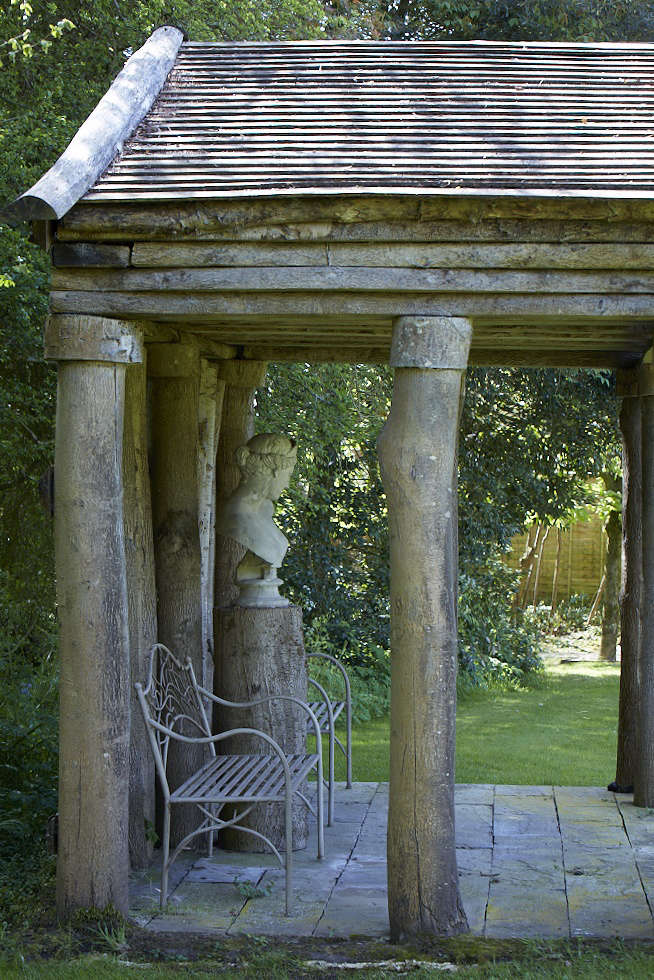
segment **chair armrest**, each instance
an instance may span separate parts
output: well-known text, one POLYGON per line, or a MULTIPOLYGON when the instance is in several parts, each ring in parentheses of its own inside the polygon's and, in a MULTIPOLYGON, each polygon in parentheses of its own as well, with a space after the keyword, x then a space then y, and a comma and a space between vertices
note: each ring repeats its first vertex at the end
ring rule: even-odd
POLYGON ((345 701, 349 704, 351 700, 351 694, 349 676, 343 664, 333 656, 320 652, 310 652, 306 654, 307 661, 309 659, 324 659, 335 665, 341 674, 345 691, 345 701))
MULTIPOLYGON (((313 725, 316 736, 316 740, 317 751, 321 753, 321 747, 320 726, 314 713, 310 708, 308 704, 300 699, 289 695, 269 695, 259 699, 245 702, 230 701, 219 697, 212 692, 198 684, 193 673, 193 677, 196 688, 199 694, 208 698, 215 703, 227 708, 248 708, 269 703, 273 701, 284 701, 296 704, 307 713, 313 725)), ((192 671, 192 666, 189 659, 190 670, 192 671)))
POLYGON ((210 736, 195 737, 184 735, 158 723, 154 719, 150 719, 148 724, 168 737, 177 741, 193 744, 214 744, 233 736, 240 735, 248 735, 258 737, 270 745, 282 761, 285 772, 290 780, 290 772, 284 751, 279 744, 270 736, 259 730, 247 727, 232 729, 210 736))

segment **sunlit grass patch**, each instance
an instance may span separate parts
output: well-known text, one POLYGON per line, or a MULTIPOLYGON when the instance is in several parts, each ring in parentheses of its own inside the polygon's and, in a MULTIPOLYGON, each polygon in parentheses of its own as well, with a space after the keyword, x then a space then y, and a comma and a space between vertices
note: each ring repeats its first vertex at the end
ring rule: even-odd
MULTIPOLYGON (((619 665, 595 662, 549 665, 534 686, 518 691, 473 690, 458 699, 456 777, 458 782, 539 785, 605 785, 614 778, 616 749, 619 678, 619 665)), ((355 781, 388 780, 389 719, 384 718, 356 726, 353 732, 353 767, 355 781)), ((337 749, 336 762, 337 779, 345 776, 344 759, 337 749)))

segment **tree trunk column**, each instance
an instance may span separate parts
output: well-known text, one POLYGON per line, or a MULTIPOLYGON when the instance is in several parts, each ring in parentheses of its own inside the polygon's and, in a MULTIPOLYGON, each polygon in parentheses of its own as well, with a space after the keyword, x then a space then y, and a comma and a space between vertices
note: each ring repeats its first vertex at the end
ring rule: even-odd
POLYGON ((623 445, 622 458, 622 577, 620 602, 621 661, 616 776, 611 788, 625 792, 633 787, 637 749, 636 745, 638 690, 638 668, 640 653, 640 623, 642 592, 642 471, 641 448, 641 404, 638 395, 638 369, 620 371, 618 377, 618 393, 623 395, 620 413, 620 427, 623 445))
MULTIPOLYGON (((224 384, 221 427, 217 447, 215 489, 215 515, 216 521, 226 500, 237 487, 240 476, 234 457, 235 450, 245 444, 254 434, 254 420, 253 403, 256 390, 264 381, 267 367, 265 362, 241 360, 229 360, 216 363, 218 381, 224 384)), ((222 656, 219 618, 220 611, 232 606, 238 597, 239 591, 235 583, 236 569, 245 554, 245 548, 231 539, 216 534, 215 539, 214 577, 214 638, 215 656, 214 690, 217 695, 230 699, 230 694, 224 686, 221 670, 222 656)))
MULTIPOLYGON (((152 499, 157 597, 158 637, 182 663, 190 656, 197 677, 206 676, 206 651, 203 647, 202 611, 202 574, 199 517, 198 471, 200 362, 198 350, 191 344, 151 344, 148 353, 148 373, 152 381, 152 499)), ((172 741, 169 749, 168 776, 171 790, 175 789, 205 762, 205 748, 172 741)), ((199 811, 192 805, 185 807, 175 807, 172 812, 171 843, 176 844, 199 824, 199 811)))
POLYGON ((55 538, 58 618, 60 626, 60 732, 57 912, 64 918, 77 908, 113 906, 126 914, 128 907, 128 793, 130 725, 129 688, 130 674, 127 591, 123 515, 122 458, 126 364, 142 360, 141 336, 127 324, 99 317, 59 316, 49 318, 45 341, 45 357, 59 361, 55 478, 56 485, 55 538))
POLYGON ((147 826, 155 827, 155 766, 148 735, 134 686, 136 682, 146 685, 150 651, 157 638, 156 597, 150 484, 147 443, 147 379, 145 363, 130 365, 126 377, 123 461, 124 479, 124 527, 129 618, 130 668, 130 733, 129 846, 131 868, 144 868, 152 858, 152 845, 147 826))
POLYGON ((394 324, 390 363, 395 369, 392 409, 379 439, 379 453, 389 512, 391 584, 391 686, 390 795, 388 837, 388 881, 391 940, 424 932, 448 936, 468 928, 459 893, 454 830, 454 768, 457 650, 457 438, 464 377, 471 337, 471 325, 466 319, 450 317, 399 317, 394 324))
POLYGON ((642 569, 641 636, 639 655, 638 686, 638 698, 637 763, 634 778, 634 805, 644 807, 654 807, 654 368, 649 365, 640 369, 642 461, 642 569))

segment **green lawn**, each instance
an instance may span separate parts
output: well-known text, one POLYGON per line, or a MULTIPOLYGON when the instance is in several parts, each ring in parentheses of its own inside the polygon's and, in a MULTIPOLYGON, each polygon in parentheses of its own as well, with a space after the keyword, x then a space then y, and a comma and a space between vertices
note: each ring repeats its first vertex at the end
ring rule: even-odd
MULTIPOLYGON (((517 692, 473 691, 458 700, 456 782, 540 785, 605 785, 614 778, 615 768, 619 665, 594 662, 550 665, 535 687, 517 692)), ((353 732, 353 767, 355 781, 388 780, 388 722, 386 718, 357 726, 353 732)), ((344 779, 344 765, 341 753, 337 750, 337 777, 344 779)))

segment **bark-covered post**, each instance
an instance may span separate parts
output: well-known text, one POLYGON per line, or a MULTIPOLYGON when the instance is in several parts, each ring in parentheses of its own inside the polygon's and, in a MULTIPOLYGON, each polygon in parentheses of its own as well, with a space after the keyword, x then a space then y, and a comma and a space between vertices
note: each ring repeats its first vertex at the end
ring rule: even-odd
MULTIPOLYGON (((201 557, 199 525, 199 491, 198 487, 199 355, 196 346, 180 344, 151 344, 148 357, 148 373, 152 381, 152 498, 157 596, 158 637, 182 662, 190 655, 197 676, 203 676, 201 557)), ((204 762, 204 751, 202 747, 172 742, 170 749, 168 772, 171 789, 175 788, 204 762)), ((197 808, 174 808, 170 842, 176 843, 198 824, 197 808)))
MULTIPOLYGON (((241 474, 234 459, 235 450, 246 443, 254 434, 254 422, 253 403, 256 390, 264 381, 267 366, 265 362, 241 360, 217 361, 217 376, 225 385, 222 406, 222 417, 216 457, 216 499, 215 514, 219 513, 225 501, 237 487, 241 474)), ((231 696, 223 687, 221 672, 221 655, 219 629, 220 611, 233 605, 238 596, 238 589, 234 584, 236 569, 245 554, 245 549, 231 539, 216 534, 215 541, 214 582, 215 665, 214 682, 215 693, 226 698, 231 696)))
POLYGON ((605 564, 605 581, 602 620, 602 629, 600 651, 600 661, 615 662, 619 624, 619 600, 621 569, 621 545, 622 541, 620 513, 616 510, 611 510, 606 526, 607 546, 605 564))
POLYGON ((129 324, 98 317, 51 316, 45 336, 45 357, 59 361, 55 473, 55 542, 58 616, 60 627, 60 732, 57 909, 62 918, 79 908, 113 906, 126 914, 128 907, 128 798, 130 723, 128 602, 123 517, 122 463, 125 383, 126 365, 142 360, 142 338, 129 324))
POLYGON ((124 522, 129 620, 130 666, 130 714, 129 839, 130 861, 133 868, 146 867, 152 855, 152 847, 146 827, 155 823, 155 772, 152 751, 134 686, 137 681, 145 685, 150 649, 157 639, 156 596, 150 485, 147 442, 147 380, 145 363, 130 366, 126 378, 123 462, 124 478, 124 522))
POLYGON ((399 317, 394 324, 390 363, 395 369, 392 409, 379 440, 379 453, 388 504, 391 560, 391 673, 390 798, 387 848, 390 929, 393 941, 423 932, 449 936, 468 928, 459 892, 454 829, 454 764, 457 656, 457 441, 461 398, 471 336, 469 320, 452 317, 399 317))
POLYGON ((637 758, 634 776, 634 805, 644 807, 654 807, 654 366, 646 365, 639 370, 639 390, 641 405, 642 510, 642 574, 641 637, 639 655, 637 728, 637 758))
POLYGON ((198 480, 199 498, 199 521, 201 556, 202 636, 203 658, 203 672, 198 679, 202 685, 211 690, 213 685, 214 643, 213 615, 214 573, 215 550, 214 546, 215 528, 215 472, 217 441, 221 419, 224 382, 218 381, 216 366, 203 359, 200 363, 198 480))
POLYGON ((609 788, 619 792, 632 791, 636 759, 637 711, 638 703, 638 676, 640 653, 640 626, 642 590, 642 496, 641 423, 641 404, 638 395, 638 370, 622 370, 618 377, 618 390, 622 397, 620 424, 623 445, 622 456, 622 577, 620 603, 621 658, 616 778, 609 788))

